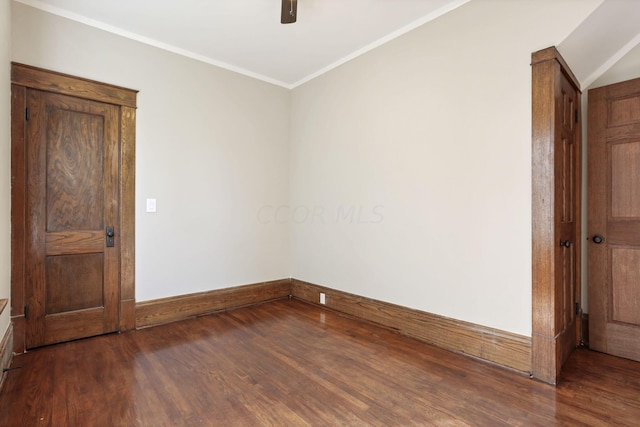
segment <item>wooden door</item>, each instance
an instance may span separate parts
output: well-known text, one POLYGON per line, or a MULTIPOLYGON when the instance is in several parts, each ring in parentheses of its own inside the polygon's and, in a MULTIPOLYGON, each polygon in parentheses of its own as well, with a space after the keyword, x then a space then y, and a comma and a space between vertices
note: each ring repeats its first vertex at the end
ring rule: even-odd
POLYGON ((578 321, 580 294, 578 267, 579 229, 577 214, 579 210, 581 172, 580 174, 581 153, 579 141, 579 113, 578 104, 580 97, 580 92, 562 72, 559 76, 559 90, 557 114, 559 136, 555 142, 555 193, 556 239, 557 245, 555 270, 558 296, 557 301, 556 329, 563 338, 560 343, 561 363, 564 363, 573 350, 579 344, 577 329, 579 325, 578 321))
POLYGON ((25 137, 27 178, 26 229, 27 238, 26 257, 26 347, 30 348, 114 331, 118 330, 119 272, 119 225, 118 221, 119 179, 119 109, 114 105, 31 89, 27 93, 27 117, 25 137), (107 244, 107 226, 113 229, 113 246, 107 244))
POLYGON ((588 108, 588 278, 590 347, 595 350, 640 361, 640 79, 630 81, 590 90, 588 108))

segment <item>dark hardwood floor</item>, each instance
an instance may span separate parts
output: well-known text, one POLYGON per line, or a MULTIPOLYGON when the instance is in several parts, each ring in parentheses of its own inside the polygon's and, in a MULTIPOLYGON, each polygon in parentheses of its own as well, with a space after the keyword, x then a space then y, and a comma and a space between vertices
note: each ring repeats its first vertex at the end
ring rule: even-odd
POLYGON ((555 425, 636 426, 640 424, 640 363, 583 350, 576 351, 567 363, 559 387, 553 387, 509 371, 448 352, 374 326, 298 301, 283 300, 124 334, 113 334, 42 348, 15 358, 0 397, 0 425, 21 426, 313 426, 551 426, 555 425))

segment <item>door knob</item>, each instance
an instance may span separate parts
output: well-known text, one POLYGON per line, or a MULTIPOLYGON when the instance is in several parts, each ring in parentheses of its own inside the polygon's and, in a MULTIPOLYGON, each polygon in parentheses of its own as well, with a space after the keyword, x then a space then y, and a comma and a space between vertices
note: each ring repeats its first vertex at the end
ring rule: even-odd
POLYGON ((605 241, 604 240, 603 236, 599 235, 594 235, 592 239, 593 242, 597 244, 600 244, 605 241))
POLYGON ((106 246, 109 247, 114 247, 114 237, 115 233, 114 232, 114 227, 110 226, 106 228, 106 246))
POLYGON ((570 247, 571 243, 569 240, 563 240, 565 241, 560 241, 560 246, 562 246, 568 248, 570 247))

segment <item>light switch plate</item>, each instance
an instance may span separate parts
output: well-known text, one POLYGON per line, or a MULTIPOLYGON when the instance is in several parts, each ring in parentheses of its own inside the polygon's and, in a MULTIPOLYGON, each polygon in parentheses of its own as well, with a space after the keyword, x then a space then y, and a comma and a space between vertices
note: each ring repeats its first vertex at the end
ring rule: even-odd
POLYGON ((153 213, 157 212, 156 211, 156 199, 146 199, 146 212, 153 213))

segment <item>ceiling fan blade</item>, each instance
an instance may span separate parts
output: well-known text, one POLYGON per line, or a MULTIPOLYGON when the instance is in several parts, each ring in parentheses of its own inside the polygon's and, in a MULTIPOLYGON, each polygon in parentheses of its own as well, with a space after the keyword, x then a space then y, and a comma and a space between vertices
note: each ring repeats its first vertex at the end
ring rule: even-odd
POLYGON ((282 24, 295 23, 297 15, 297 0, 282 0, 281 21, 282 24))

